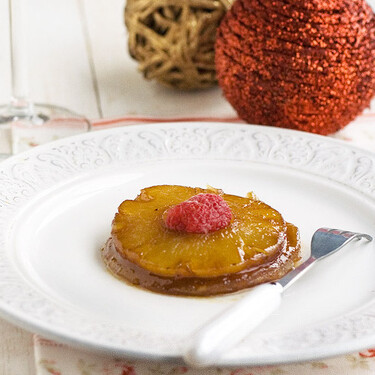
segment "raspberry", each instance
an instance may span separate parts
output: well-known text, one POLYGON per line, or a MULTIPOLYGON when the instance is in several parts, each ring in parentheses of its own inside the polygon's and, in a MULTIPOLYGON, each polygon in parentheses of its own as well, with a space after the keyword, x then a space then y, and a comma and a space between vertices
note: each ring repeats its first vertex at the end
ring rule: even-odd
POLYGON ((202 233, 206 234, 224 228, 229 225, 232 217, 232 214, 230 208, 223 198, 220 195, 208 193, 204 193, 196 195, 189 199, 179 204, 168 209, 164 217, 164 221, 167 228, 181 232, 194 233, 202 233))

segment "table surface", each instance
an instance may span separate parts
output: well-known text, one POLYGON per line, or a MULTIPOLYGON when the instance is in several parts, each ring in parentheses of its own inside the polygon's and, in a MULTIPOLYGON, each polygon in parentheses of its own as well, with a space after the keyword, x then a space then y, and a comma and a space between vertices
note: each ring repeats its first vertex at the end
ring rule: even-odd
MULTIPOLYGON (((146 81, 137 71, 137 65, 129 56, 126 45, 126 31, 123 21, 124 0, 63 0, 30 0, 26 1, 28 13, 28 56, 30 96, 34 102, 56 104, 86 115, 89 119, 112 118, 135 115, 180 117, 199 116, 219 116, 234 117, 235 113, 222 97, 221 91, 217 88, 196 92, 183 92, 167 89, 153 82, 146 81)), ((35 375, 32 334, 0 319, 0 375, 35 375)), ((11 93, 11 76, 9 18, 9 0, 0 0, 0 25, 2 25, 0 36, 0 103, 8 103, 11 93)))

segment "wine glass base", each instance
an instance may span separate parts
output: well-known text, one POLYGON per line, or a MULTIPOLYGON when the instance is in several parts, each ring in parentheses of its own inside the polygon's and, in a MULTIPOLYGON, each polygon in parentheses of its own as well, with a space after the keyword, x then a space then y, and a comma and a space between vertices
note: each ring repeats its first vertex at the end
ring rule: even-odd
POLYGON ((36 146, 62 138, 90 131, 91 127, 89 120, 84 117, 64 108, 58 106, 43 104, 32 104, 32 111, 18 111, 10 106, 0 106, 0 158, 4 158, 11 155, 24 151, 36 146))

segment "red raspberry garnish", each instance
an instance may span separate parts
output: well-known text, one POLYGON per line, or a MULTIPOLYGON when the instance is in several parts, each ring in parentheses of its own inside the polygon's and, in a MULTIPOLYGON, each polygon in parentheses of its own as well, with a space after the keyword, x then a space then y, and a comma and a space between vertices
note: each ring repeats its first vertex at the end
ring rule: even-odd
POLYGON ((167 228, 181 232, 196 233, 205 233, 213 232, 226 227, 230 224, 232 216, 230 208, 223 198, 220 195, 208 193, 205 193, 196 195, 189 199, 179 204, 168 209, 164 217, 165 224, 167 228))

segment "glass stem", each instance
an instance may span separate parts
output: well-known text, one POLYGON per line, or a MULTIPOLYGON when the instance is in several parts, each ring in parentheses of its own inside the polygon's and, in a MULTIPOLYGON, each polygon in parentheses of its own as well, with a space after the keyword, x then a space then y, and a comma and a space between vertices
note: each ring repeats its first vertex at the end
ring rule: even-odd
POLYGON ((9 108, 13 115, 20 118, 31 117, 33 112, 33 105, 29 98, 28 71, 28 50, 27 35, 28 25, 27 9, 28 5, 26 0, 9 0, 9 9, 10 31, 11 38, 10 42, 11 48, 11 60, 12 82, 12 96, 9 108))

